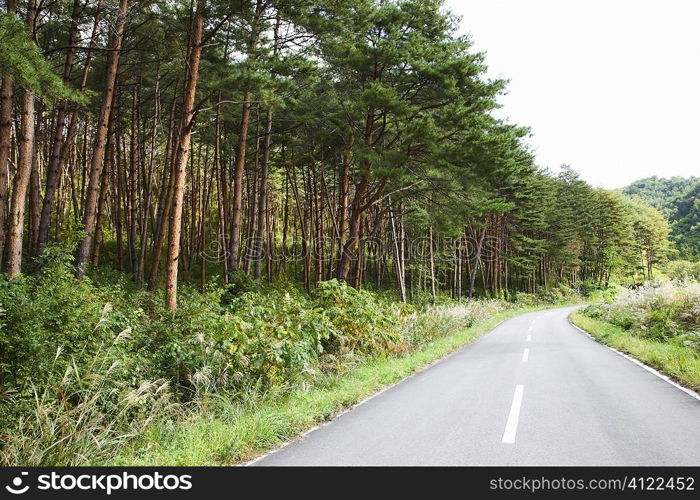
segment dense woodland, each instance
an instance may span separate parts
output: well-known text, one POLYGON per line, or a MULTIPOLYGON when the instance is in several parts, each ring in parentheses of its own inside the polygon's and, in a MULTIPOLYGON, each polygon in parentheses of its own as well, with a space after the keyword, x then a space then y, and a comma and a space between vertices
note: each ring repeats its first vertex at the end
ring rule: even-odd
POLYGON ((78 280, 98 264, 115 267, 151 288, 165 287, 167 306, 175 310, 178 282, 228 281, 237 272, 272 282, 282 277, 303 282, 307 289, 331 277, 361 286, 393 287, 405 299, 418 292, 500 296, 557 284, 606 283, 613 273, 649 278, 666 251, 667 226, 657 211, 611 192, 589 187, 568 168, 555 177, 537 168, 524 142, 528 130, 496 119, 491 115, 506 82, 486 79, 484 56, 470 50, 469 40, 455 35, 457 21, 436 1, 399 1, 309 2, 305 0, 221 2, 79 0, 51 1, 6 2, 0 32, 2 43, 2 101, 0 139, 0 252, 8 279, 39 271, 52 246, 70 247, 78 280))
POLYGON ((679 257, 691 261, 700 261, 700 178, 694 177, 687 178, 679 177, 674 177, 667 179, 655 177, 635 181, 621 191, 627 195, 639 197, 662 212, 671 223, 671 237, 679 257))

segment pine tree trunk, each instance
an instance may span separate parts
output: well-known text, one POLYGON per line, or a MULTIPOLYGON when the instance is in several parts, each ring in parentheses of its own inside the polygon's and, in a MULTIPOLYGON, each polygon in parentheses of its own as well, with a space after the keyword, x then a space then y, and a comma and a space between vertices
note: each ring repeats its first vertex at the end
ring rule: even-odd
MULTIPOLYGON (((5 76, 1 78, 0 89, 0 271, 2 268, 6 238, 6 226, 8 210, 8 206, 9 186, 8 182, 9 174, 9 162, 11 142, 13 102, 12 103, 13 89, 13 83, 10 77, 5 76)), ((9 15, 14 15, 16 10, 16 0, 8 0, 6 3, 6 10, 9 15)))
MULTIPOLYGON (((56 122, 53 137, 49 162, 46 177, 46 184, 40 218, 36 254, 41 255, 48 240, 52 213, 56 191, 61 174, 62 164, 62 150, 69 146, 66 142, 67 106, 66 102, 61 102, 58 107, 56 122)), ((63 73, 63 82, 67 87, 70 83, 70 79, 75 57, 74 47, 77 42, 81 8, 81 0, 74 0, 69 33, 68 45, 63 73)))
POLYGON ((260 179, 257 224, 256 232, 254 258, 255 258, 254 273, 254 278, 260 281, 261 273, 261 263, 263 256, 264 236, 266 224, 267 214, 268 181, 272 125, 272 107, 267 110, 266 118, 265 135, 263 150, 260 179))
POLYGON ((187 65, 189 69, 184 88, 181 134, 175 161, 172 166, 173 186, 173 195, 170 219, 168 253, 166 267, 166 304, 169 310, 175 312, 177 305, 177 293, 178 263, 180 255, 180 243, 182 223, 182 214, 184 195, 186 171, 195 111, 194 106, 202 48, 204 0, 198 0, 194 18, 190 43, 190 52, 187 65))
POLYGON ((83 218, 83 229, 86 234, 80 244, 75 261, 76 270, 75 275, 77 279, 82 279, 85 273, 85 268, 92 245, 102 169, 103 165, 107 131, 111 111, 112 99, 115 89, 117 73, 127 12, 128 0, 120 0, 119 10, 106 72, 105 88, 100 115, 97 126, 97 130, 91 164, 88 189, 83 218))
POLYGON ((241 123, 239 131, 239 140, 234 171, 234 184, 231 237, 230 239, 229 270, 232 271, 238 269, 239 254, 241 239, 241 231, 242 209, 244 174, 251 104, 250 101, 252 99, 250 91, 245 91, 244 100, 241 118, 241 123))
POLYGON ((429 261, 430 265, 431 285, 431 292, 433 303, 437 302, 436 301, 436 280, 435 271, 434 248, 434 238, 432 225, 429 229, 429 261))
MULTIPOLYGON (((229 257, 229 271, 238 270, 240 247, 241 249, 241 232, 244 176, 249 127, 252 96, 251 88, 246 88, 244 93, 238 144, 234 172, 234 190, 232 204, 232 218, 229 257)), ((260 18, 266 6, 265 2, 258 0, 256 4, 252 28, 247 50, 249 57, 254 57, 255 52, 260 34, 259 29, 260 18)))
POLYGON ((476 243, 475 256, 472 264, 470 268, 468 299, 470 302, 473 297, 475 282, 477 271, 481 263, 481 254, 486 232, 486 226, 484 226, 479 237, 478 241, 476 243))
POLYGON ((26 196, 32 168, 34 151, 34 133, 35 119, 34 114, 35 97, 33 93, 25 91, 22 98, 22 130, 19 154, 19 162, 13 188, 8 235, 7 250, 8 257, 7 264, 7 274, 8 280, 14 280, 21 272, 22 248, 26 196))

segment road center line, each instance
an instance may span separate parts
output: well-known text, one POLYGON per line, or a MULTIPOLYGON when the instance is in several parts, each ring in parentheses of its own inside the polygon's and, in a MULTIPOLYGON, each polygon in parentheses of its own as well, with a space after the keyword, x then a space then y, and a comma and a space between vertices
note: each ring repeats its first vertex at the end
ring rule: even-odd
POLYGON ((533 329, 533 328, 531 325, 528 329, 528 331, 532 331, 533 329))
POLYGON ((528 342, 531 341, 531 335, 527 335, 527 338, 526 339, 528 342))
POLYGON ((529 349, 525 347, 522 358, 522 362, 526 362, 528 361, 529 353, 529 349))
POLYGON ((519 418, 519 415, 522 402, 524 387, 523 385, 516 385, 512 403, 510 411, 502 439, 502 443, 514 443, 516 435, 519 418))

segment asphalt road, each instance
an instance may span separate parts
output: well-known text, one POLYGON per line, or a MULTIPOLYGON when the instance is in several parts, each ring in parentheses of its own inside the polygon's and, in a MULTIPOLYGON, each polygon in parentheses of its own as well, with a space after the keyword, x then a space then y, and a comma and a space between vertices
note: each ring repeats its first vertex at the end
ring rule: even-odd
POLYGON ((590 338, 570 325, 567 318, 572 307, 528 313, 508 320, 477 341, 294 442, 258 460, 254 465, 675 465, 700 465, 700 401, 590 338))

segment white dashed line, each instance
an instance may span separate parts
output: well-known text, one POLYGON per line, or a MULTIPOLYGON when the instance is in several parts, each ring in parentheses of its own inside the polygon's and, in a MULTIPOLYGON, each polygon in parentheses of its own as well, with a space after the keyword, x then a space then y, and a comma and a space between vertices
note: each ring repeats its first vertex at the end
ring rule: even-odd
POLYGON ((531 335, 527 335, 527 338, 526 339, 528 342, 531 341, 531 335))
POLYGON ((515 442, 520 410, 522 402, 524 387, 523 385, 516 385, 513 399, 510 411, 502 439, 502 443, 513 443, 515 442))
POLYGON ((529 357, 529 349, 525 348, 523 353, 522 360, 522 362, 527 362, 529 357))

